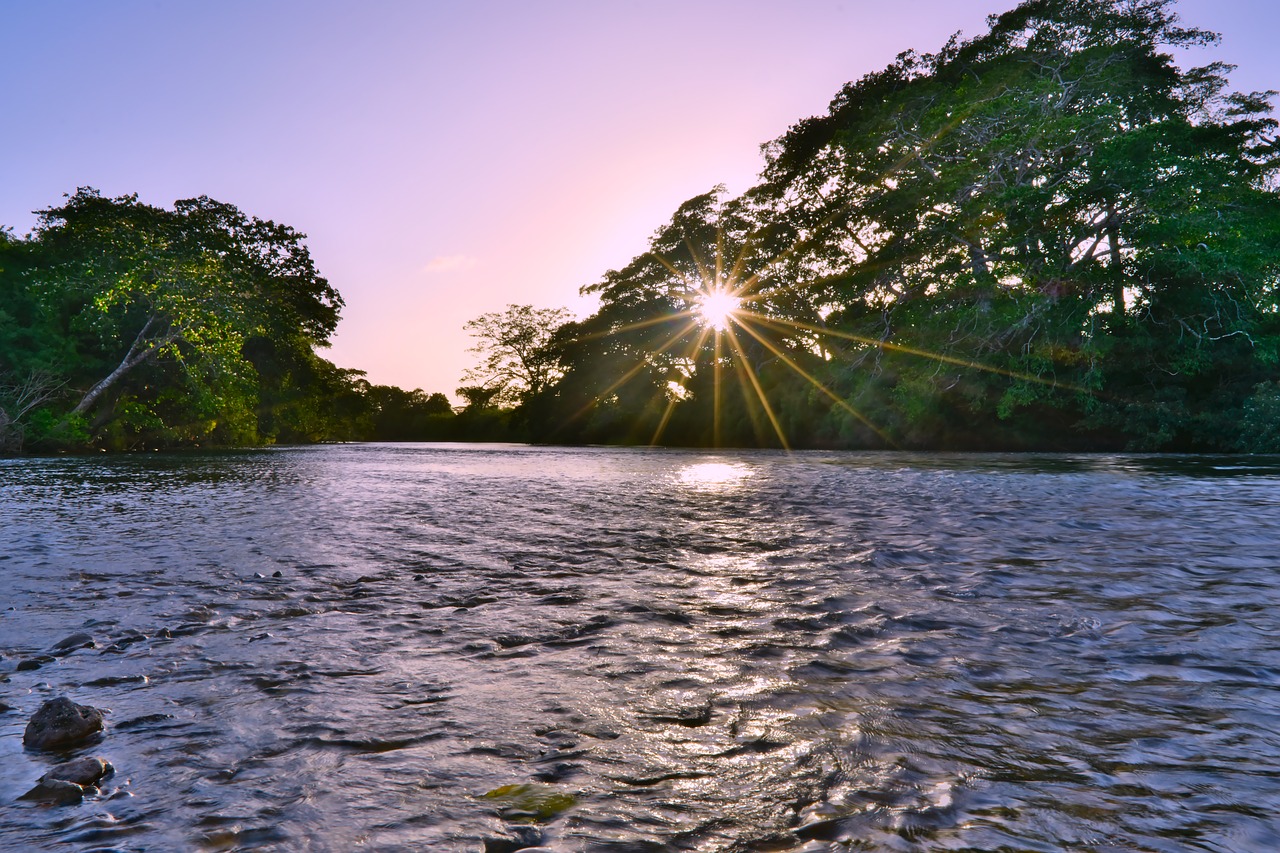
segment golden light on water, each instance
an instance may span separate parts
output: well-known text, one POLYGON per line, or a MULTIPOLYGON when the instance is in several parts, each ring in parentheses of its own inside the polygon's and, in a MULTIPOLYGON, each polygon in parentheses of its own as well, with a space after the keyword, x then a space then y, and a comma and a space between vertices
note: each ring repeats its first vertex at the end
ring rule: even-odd
POLYGON ((739 463, 713 462, 701 462, 687 466, 678 473, 677 480, 683 486, 696 490, 721 492, 735 490, 754 474, 749 466, 739 463))

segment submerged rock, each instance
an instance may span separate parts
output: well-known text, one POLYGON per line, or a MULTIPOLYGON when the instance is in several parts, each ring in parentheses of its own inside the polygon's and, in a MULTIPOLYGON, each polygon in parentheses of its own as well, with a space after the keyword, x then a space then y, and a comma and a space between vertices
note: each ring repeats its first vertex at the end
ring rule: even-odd
POLYGON ((542 823, 552 820, 576 804, 577 800, 572 794, 548 785, 533 783, 524 783, 501 786, 484 794, 483 798, 494 802, 500 817, 512 823, 542 823))
POLYGON ((44 702, 30 720, 23 735, 23 745, 35 749, 48 750, 69 747, 81 742, 103 729, 104 720, 102 711, 93 707, 80 705, 64 697, 44 702))
POLYGON ((99 781, 114 770, 111 764, 106 760, 95 757, 84 757, 56 765, 43 775, 39 781, 43 783, 47 781, 58 780, 71 782, 83 786, 96 786, 99 781))
POLYGON ((540 847, 544 839, 541 831, 533 826, 524 826, 517 825, 508 827, 512 835, 504 836, 493 836, 484 839, 484 853, 512 853, 535 849, 546 849, 540 847))
POLYGON ((20 799, 25 799, 62 805, 79 803, 89 790, 95 788, 100 780, 113 771, 112 764, 100 758, 85 757, 56 765, 43 775, 34 787, 22 795, 20 799))
POLYGON ((86 633, 81 632, 73 634, 56 643, 51 649, 56 653, 67 654, 78 649, 85 648, 96 648, 96 643, 93 637, 86 633))
POLYGON ((25 793, 21 795, 19 799, 32 800, 59 805, 71 805, 81 802, 86 792, 84 787, 72 782, 61 780, 51 780, 47 782, 42 781, 25 793))
POLYGON ((47 663, 55 662, 56 658, 46 655, 38 655, 38 656, 22 660, 16 665, 15 669, 20 672, 37 670, 47 663))

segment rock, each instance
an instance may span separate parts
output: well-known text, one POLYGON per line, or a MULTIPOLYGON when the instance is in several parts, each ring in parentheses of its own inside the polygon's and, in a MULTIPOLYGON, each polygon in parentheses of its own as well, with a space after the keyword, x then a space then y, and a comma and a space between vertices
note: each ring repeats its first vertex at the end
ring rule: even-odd
POLYGON ((13 706, 9 705, 2 701, 0 701, 0 713, 4 713, 15 709, 13 706))
POLYGON ((56 765, 43 775, 32 789, 23 794, 20 798, 61 805, 75 804, 80 802, 89 789, 96 789, 97 783, 104 777, 114 771, 110 763, 102 759, 86 757, 56 765))
POLYGON ((35 800, 60 805, 71 805, 81 802, 86 790, 81 786, 72 782, 60 780, 52 780, 48 782, 42 781, 25 793, 21 795, 20 799, 35 800))
POLYGON ((23 735, 23 744, 31 749, 53 750, 74 746, 103 729, 104 720, 102 711, 92 707, 80 705, 64 697, 44 702, 30 720, 23 735))
POLYGON ((55 652, 61 652, 68 653, 75 650, 83 648, 96 648, 96 643, 93 637, 86 633, 76 633, 67 637, 55 644, 52 648, 55 652))
POLYGON ((40 655, 35 657, 22 660, 16 666, 16 671, 30 671, 37 670, 47 663, 53 662, 56 659, 47 655, 40 655))
POLYGON ((99 781, 114 770, 111 764, 103 759, 95 757, 85 757, 58 764, 53 767, 40 778, 38 784, 44 784, 49 782, 58 781, 70 782, 83 787, 96 786, 99 781))
POLYGON ((541 845, 544 839, 541 831, 534 826, 520 825, 513 825, 506 828, 513 834, 509 836, 496 836, 484 838, 484 853, 513 853, 517 851, 529 850, 541 845))

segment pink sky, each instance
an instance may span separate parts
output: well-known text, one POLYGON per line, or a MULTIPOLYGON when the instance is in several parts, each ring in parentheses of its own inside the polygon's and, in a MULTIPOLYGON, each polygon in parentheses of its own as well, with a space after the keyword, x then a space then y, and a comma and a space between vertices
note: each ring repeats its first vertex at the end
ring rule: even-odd
MULTIPOLYGON (((195 3, 6 0, 0 30, 0 70, 5 88, 0 149, 0 223, 24 234, 42 209, 83 184, 113 195, 134 192, 155 205, 203 193, 304 231, 320 269, 343 294, 348 304, 330 358, 343 367, 362 368, 373 382, 451 393, 472 361, 465 321, 513 302, 588 310, 577 289, 628 262, 682 201, 723 182, 732 193, 748 188, 762 164, 759 147, 805 116, 821 113, 842 83, 883 67, 902 49, 935 50, 955 30, 980 33, 986 15, 1013 7, 1015 0, 794 0, 788 4, 739 0, 580 0, 346 3, 291 0, 195 3)), ((1269 0, 1183 0, 1178 7, 1185 22, 1223 32, 1224 45, 1191 58, 1197 65, 1219 57, 1241 66, 1232 81, 1241 90, 1280 88, 1280 54, 1272 46, 1280 25, 1280 3, 1269 0)))

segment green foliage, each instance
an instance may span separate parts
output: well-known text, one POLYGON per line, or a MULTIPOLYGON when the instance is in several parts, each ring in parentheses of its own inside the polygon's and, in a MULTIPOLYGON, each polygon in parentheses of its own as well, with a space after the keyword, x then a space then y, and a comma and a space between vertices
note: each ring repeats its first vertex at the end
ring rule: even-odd
POLYGON ((1280 336, 1280 198, 1276 191, 1280 156, 1267 93, 1229 94, 1223 64, 1180 70, 1167 51, 1212 43, 1215 35, 1180 25, 1169 0, 1030 0, 990 21, 990 31, 969 41, 954 39, 935 54, 904 53, 886 69, 843 87, 824 116, 806 119, 769 146, 762 183, 735 200, 715 191, 687 201, 652 239, 651 251, 584 289, 602 299, 599 313, 557 334, 563 376, 530 410, 537 435, 583 440, 737 443, 976 448, 1201 450, 1268 447, 1266 383, 1276 381, 1280 336), (730 288, 745 302, 731 335, 713 336, 687 318, 697 291, 730 288))
POLYGON ((1280 383, 1272 381, 1261 383, 1256 387, 1254 393, 1244 404, 1244 415, 1237 449, 1248 452, 1263 453, 1280 453, 1280 383))
POLYGON ((446 437, 453 417, 446 397, 367 384, 358 371, 342 370, 317 355, 335 329, 343 300, 315 268, 301 234, 283 225, 248 217, 234 207, 204 197, 176 202, 172 211, 143 204, 134 196, 107 198, 83 188, 58 207, 43 211, 36 231, 24 240, 0 230, 0 451, 102 448, 116 450, 334 440, 446 437))

